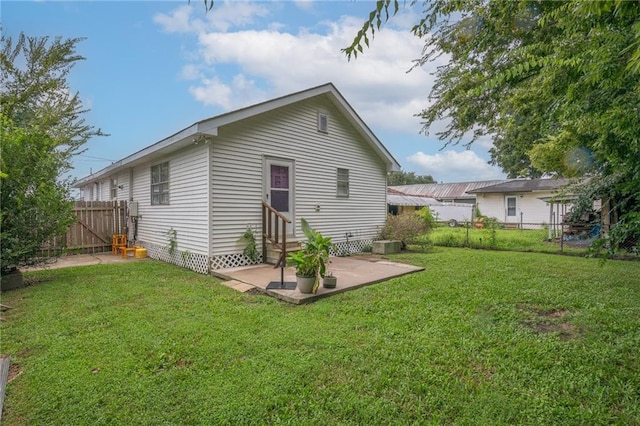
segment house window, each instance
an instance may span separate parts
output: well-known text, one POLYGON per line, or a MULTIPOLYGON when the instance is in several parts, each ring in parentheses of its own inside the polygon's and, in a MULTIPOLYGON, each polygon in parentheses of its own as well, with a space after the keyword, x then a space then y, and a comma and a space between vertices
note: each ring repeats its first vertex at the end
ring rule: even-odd
POLYGON ((318 131, 325 133, 328 133, 328 115, 324 113, 318 113, 318 131))
POLYGON ((169 162, 165 162, 151 167, 151 205, 169 205, 169 162))
POLYGON ((112 178, 110 181, 110 193, 111 199, 117 199, 117 194, 118 186, 117 179, 112 178))
POLYGON ((516 197, 506 197, 507 207, 507 217, 515 217, 516 215, 516 211, 517 201, 516 197))
POLYGON ((349 197, 349 170, 347 169, 337 168, 337 197, 349 197))

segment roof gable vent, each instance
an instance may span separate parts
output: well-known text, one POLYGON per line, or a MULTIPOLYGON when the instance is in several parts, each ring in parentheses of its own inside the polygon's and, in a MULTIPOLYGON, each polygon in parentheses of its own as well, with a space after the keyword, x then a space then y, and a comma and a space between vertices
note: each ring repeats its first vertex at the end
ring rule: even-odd
POLYGON ((325 113, 318 113, 318 131, 325 133, 328 133, 328 115, 325 113))

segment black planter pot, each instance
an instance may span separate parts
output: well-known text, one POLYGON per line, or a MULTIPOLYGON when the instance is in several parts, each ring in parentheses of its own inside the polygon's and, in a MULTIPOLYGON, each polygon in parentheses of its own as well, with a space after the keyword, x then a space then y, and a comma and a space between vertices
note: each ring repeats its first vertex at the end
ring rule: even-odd
POLYGON ((24 287, 24 279, 21 271, 15 270, 8 274, 2 276, 0 280, 0 288, 2 292, 15 289, 24 287))
POLYGON ((323 278, 323 287, 331 289, 336 288, 337 282, 337 277, 333 276, 327 276, 323 278))

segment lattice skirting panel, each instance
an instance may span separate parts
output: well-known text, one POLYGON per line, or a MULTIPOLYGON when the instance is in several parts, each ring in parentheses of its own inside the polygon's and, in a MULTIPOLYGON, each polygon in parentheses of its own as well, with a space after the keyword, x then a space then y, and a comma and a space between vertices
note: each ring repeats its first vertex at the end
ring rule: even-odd
MULTIPOLYGON (((148 243, 140 242, 147 250, 149 257, 177 265, 200 273, 207 274, 212 270, 231 268, 263 263, 262 255, 255 261, 253 261, 243 254, 239 253, 226 255, 213 256, 209 259, 206 255, 190 253, 186 251, 177 250, 171 255, 167 247, 148 243)), ((343 256, 361 252, 367 247, 371 247, 373 243, 373 239, 367 239, 363 240, 355 240, 347 242, 340 242, 333 245, 330 251, 330 255, 335 256, 343 256)))
POLYGON ((149 243, 140 242, 140 245, 146 248, 149 257, 180 266, 194 271, 200 273, 205 274, 209 274, 209 257, 205 255, 192 253, 187 251, 175 250, 172 255, 167 247, 149 243))
POLYGON ((372 239, 366 239, 364 240, 356 240, 347 242, 343 242, 335 243, 332 247, 330 251, 330 255, 335 256, 344 256, 349 255, 355 253, 359 253, 363 252, 365 247, 370 247, 374 244, 372 239))
POLYGON ((224 269, 228 268, 232 268, 251 265, 256 264, 261 264, 263 261, 261 253, 257 260, 253 261, 245 255, 241 253, 224 255, 214 256, 211 257, 211 270, 224 269))

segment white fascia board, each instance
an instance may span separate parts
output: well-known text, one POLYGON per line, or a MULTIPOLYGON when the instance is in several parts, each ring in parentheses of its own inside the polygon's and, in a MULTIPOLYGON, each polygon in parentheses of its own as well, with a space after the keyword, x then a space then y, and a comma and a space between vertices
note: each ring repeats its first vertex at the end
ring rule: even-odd
POLYGON ((79 188, 89 183, 110 175, 125 168, 132 167, 139 163, 150 160, 154 155, 162 155, 180 148, 191 143, 191 138, 197 135, 197 124, 194 124, 160 141, 122 159, 115 162, 103 169, 79 180, 72 187, 79 188))

